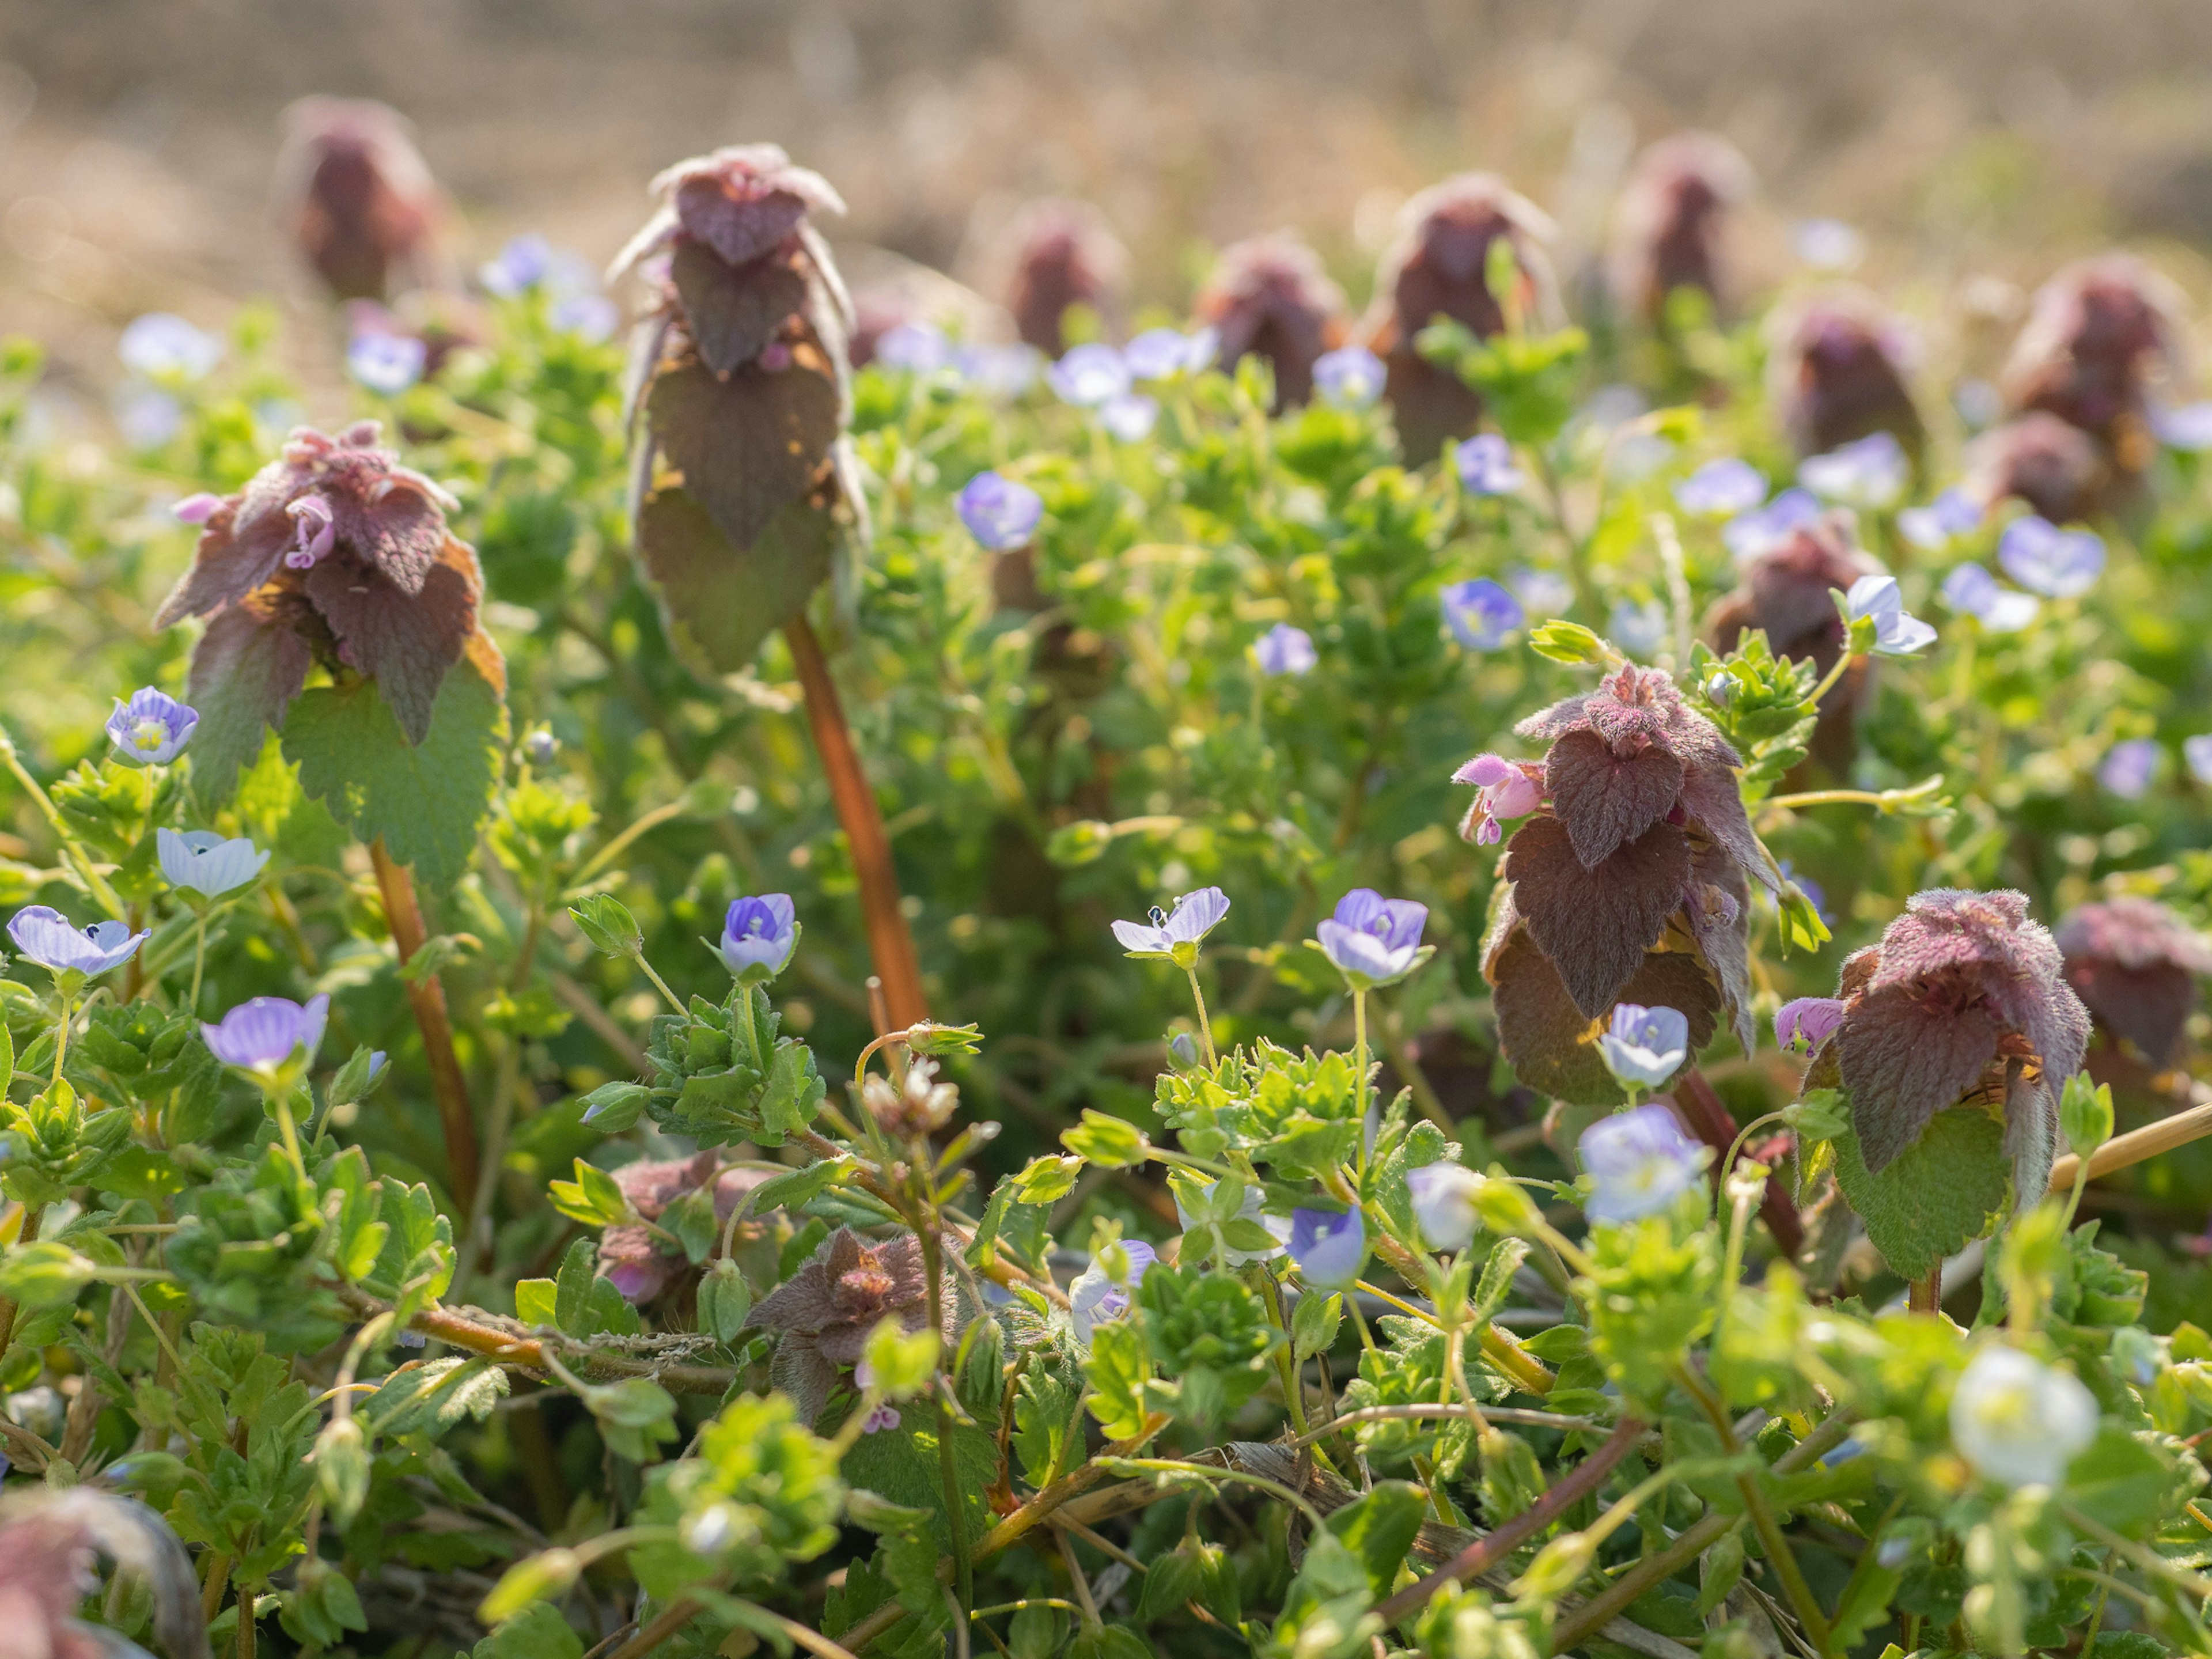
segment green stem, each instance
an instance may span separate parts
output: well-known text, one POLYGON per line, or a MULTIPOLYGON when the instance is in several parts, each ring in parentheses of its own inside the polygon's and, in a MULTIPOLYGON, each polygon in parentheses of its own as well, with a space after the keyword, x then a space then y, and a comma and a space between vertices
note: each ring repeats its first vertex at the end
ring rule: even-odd
POLYGON ((1206 1002, 1197 974, 1194 960, 1186 965, 1186 970, 1193 994, 1200 1024, 1205 1059, 1209 1069, 1218 1066, 1218 1059, 1206 1002))
POLYGON ((297 1177, 303 1185, 309 1182, 289 1103, 289 1086, 282 1090, 269 1091, 270 1104, 279 1127, 281 1135, 297 1177))
POLYGON ((52 1072, 52 1082, 58 1085, 61 1080, 74 1014, 74 1006, 71 996, 65 992, 61 994, 61 1018, 57 1030, 56 1044, 52 1072))
POLYGON ((1356 1170, 1363 1188, 1369 1152, 1366 1123, 1370 1070, 1366 1015, 1366 991, 1364 987, 1354 990, 1356 1066, 1356 1118, 1359 1125, 1359 1152, 1356 1170))
MULTIPOLYGON (((939 1469, 945 1504, 958 1606, 963 1613, 975 1605, 973 1571, 960 1480, 953 1450, 951 1418, 941 1387, 934 1391, 935 1431, 938 1438, 939 1469)), ((943 1270, 942 1238, 933 1224, 921 1230, 933 1319, 940 1340, 940 1365, 951 1357, 952 1347, 943 1328, 943 1270)))
MULTIPOLYGON (((1738 1477, 1738 1486, 1767 1556, 1779 1575, 1794 1611, 1813 1647, 1825 1654, 1829 1645, 1829 1625, 1756 1478, 1748 1474, 1738 1477)), ((1725 1454, 1732 1456, 1740 1448, 1724 1403, 1687 1363, 1677 1369, 1677 1377, 1715 1427, 1725 1454)))
POLYGON ((0 730, 0 763, 4 763, 31 798, 56 836, 64 859, 76 872, 91 895, 113 918, 123 919, 127 910, 106 880, 100 875, 43 788, 25 768, 13 742, 4 730, 0 730))
POLYGON ((198 908, 196 920, 194 963, 187 1006, 191 1018, 198 1018, 206 950, 207 918, 205 908, 198 908))
POLYGON ((642 970, 659 990, 673 1011, 681 1016, 688 1012, 685 1006, 641 952, 635 959, 642 970))
POLYGON ((1857 658, 1849 652, 1840 653, 1836 663, 1811 693, 1808 702, 1816 707, 1821 700, 1842 678, 1857 658))

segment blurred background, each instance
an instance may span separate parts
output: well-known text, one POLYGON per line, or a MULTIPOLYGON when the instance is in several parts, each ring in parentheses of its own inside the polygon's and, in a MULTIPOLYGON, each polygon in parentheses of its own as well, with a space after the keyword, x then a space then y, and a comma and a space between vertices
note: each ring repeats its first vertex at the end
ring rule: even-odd
MULTIPOLYGON (((1182 306, 1212 246, 1281 226, 1301 229, 1358 301, 1401 200, 1443 173, 1479 166, 1502 171, 1560 221, 1562 270, 1599 244, 1618 178, 1638 145, 1686 125, 1732 138, 1759 174, 1751 269, 1787 274, 1792 222, 1816 216, 1850 222, 1869 239, 1860 275, 1924 315, 1976 276, 2031 285, 2064 256, 2117 235, 2200 293, 2212 230, 2212 5, 2189 0, 17 0, 0 12, 0 331, 32 334, 54 355, 56 391, 112 384, 117 330, 156 307, 215 325, 248 295, 320 319, 325 303, 295 263, 274 203, 283 111, 305 94, 374 96, 400 109, 457 209, 453 252, 471 263, 524 229, 605 260, 643 217, 646 180, 664 164, 723 143, 773 139, 832 179, 852 206, 842 240, 879 246, 988 287, 987 249, 1024 200, 1060 193, 1097 202, 1132 252, 1135 298, 1182 306)), ((334 384, 338 346, 325 325, 287 330, 294 369, 313 384, 334 384)))

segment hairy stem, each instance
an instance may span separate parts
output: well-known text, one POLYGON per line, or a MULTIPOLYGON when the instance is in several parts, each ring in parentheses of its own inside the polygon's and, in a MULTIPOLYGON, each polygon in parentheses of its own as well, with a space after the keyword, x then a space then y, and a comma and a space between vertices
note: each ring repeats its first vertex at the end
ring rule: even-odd
MULTIPOLYGON (((407 983, 407 995, 422 1038, 445 1138, 450 1190, 457 1199, 474 1194, 478 1179, 479 1152, 467 1088, 455 1051, 443 985, 433 972, 407 983)), ((371 843, 370 852, 388 925, 403 968, 422 947, 427 938, 410 872, 393 860, 380 836, 371 843)))
MULTIPOLYGON (((1674 1097, 1695 1133, 1723 1158, 1729 1157, 1739 1131, 1732 1115, 1699 1071, 1695 1066, 1686 1066, 1675 1080, 1674 1097)), ((1761 1214, 1784 1256, 1794 1260, 1804 1245, 1804 1230, 1793 1200, 1778 1176, 1769 1176, 1761 1204, 1761 1214)), ((1715 1172, 1724 1182, 1727 1171, 1724 1168, 1715 1172)))
POLYGON ((889 841, 878 802, 863 770, 820 644, 803 611, 784 624, 782 631, 803 688, 805 708, 818 755, 854 862, 872 957, 883 985, 893 1025, 901 1029, 927 1019, 918 961, 904 913, 889 841))

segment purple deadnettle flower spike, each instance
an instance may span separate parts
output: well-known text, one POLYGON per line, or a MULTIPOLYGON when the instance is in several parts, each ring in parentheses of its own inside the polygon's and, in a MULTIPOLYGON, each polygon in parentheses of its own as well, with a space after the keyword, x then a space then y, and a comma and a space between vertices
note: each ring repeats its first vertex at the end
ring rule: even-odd
POLYGON ((1540 805, 1543 793, 1535 781, 1518 764, 1497 755, 1487 753, 1475 757, 1455 773, 1453 781, 1476 786, 1481 791, 1462 826, 1462 837, 1479 845, 1495 845, 1502 839, 1501 821, 1527 817, 1540 805))
POLYGON ((1650 1104, 1613 1115, 1585 1129, 1578 1143, 1578 1158, 1594 1184, 1583 1209, 1592 1221, 1620 1224, 1664 1211, 1697 1181, 1711 1150, 1689 1139, 1665 1105, 1650 1104))
POLYGON ((79 929, 50 906, 33 905, 16 912, 7 930, 20 954, 58 975, 74 972, 90 977, 103 974, 127 961, 148 937, 150 930, 132 933, 125 921, 106 921, 79 929))
POLYGON ((1519 600, 1500 584, 1485 577, 1450 584, 1440 592, 1439 599, 1448 627, 1455 637, 1466 649, 1487 652, 1499 648, 1526 621, 1526 613, 1519 600))
POLYGON ((149 686, 136 691, 127 702, 118 701, 105 727, 118 758, 133 765, 161 765, 173 761, 185 748, 200 718, 197 710, 149 686))
POLYGON ((1078 1345, 1088 1351, 1097 1322, 1126 1317, 1131 1303, 1131 1294, 1158 1260, 1154 1248, 1140 1241, 1124 1239, 1119 1246, 1127 1260, 1126 1285, 1115 1285, 1097 1257, 1069 1286, 1072 1320, 1078 1345))
POLYGON ((2104 787, 2124 799, 2135 799, 2146 793, 2154 781, 2160 757, 2160 746, 2154 739, 2142 738, 2123 741, 2114 745, 2100 765, 2099 780, 2104 787))
POLYGON ((1608 1070, 1623 1084, 1656 1089, 1663 1085, 1680 1067, 1688 1054, 1688 1023, 1686 1014, 1669 1007, 1648 1007, 1623 1001, 1613 1008, 1607 1030, 1596 1039, 1601 1054, 1608 1070))
POLYGON ((1200 942, 1227 915, 1231 902, 1219 887, 1207 887, 1178 896, 1170 913, 1154 907, 1147 924, 1118 921, 1113 923, 1114 935, 1128 955, 1139 957, 1166 957, 1185 967, 1194 962, 1200 942))
POLYGON ((1366 408, 1376 403, 1382 394, 1388 370, 1381 359, 1364 347, 1346 346, 1323 354, 1315 361, 1313 372, 1316 387, 1323 401, 1343 408, 1366 408))
POLYGON ((786 894, 775 893, 733 900, 730 906, 718 951, 728 969, 743 982, 756 983, 775 978, 787 965, 795 951, 799 932, 793 900, 786 894))
POLYGON ((1357 991, 1395 983, 1407 975, 1424 960, 1421 942, 1428 908, 1413 901, 1386 899, 1372 890, 1361 888, 1346 893, 1331 917, 1320 922, 1316 931, 1320 949, 1357 991))
POLYGON ((1769 483, 1758 469, 1740 458, 1728 457, 1707 462, 1674 486, 1673 495, 1683 511, 1704 516, 1734 516, 1755 510, 1766 501, 1769 483))
POLYGON ((1792 532, 1819 520, 1824 513, 1819 500, 1805 489, 1791 488, 1782 492, 1761 508, 1734 519, 1723 530, 1723 540, 1737 561, 1747 561, 1789 536, 1792 532))
POLYGON ((1455 1251, 1464 1249, 1473 1239, 1478 1221, 1473 1197, 1484 1178, 1463 1165, 1450 1162, 1440 1162, 1413 1169, 1407 1176, 1413 1212, 1423 1238, 1437 1251, 1455 1251))
POLYGON ((1253 646, 1254 657, 1261 672, 1271 677, 1303 676, 1317 665, 1318 655, 1309 634, 1290 623, 1278 623, 1253 646))
POLYGON ((1810 457, 1799 465, 1798 483, 1817 495, 1862 510, 1882 511, 1893 505, 1902 495, 1910 477, 1910 462, 1896 436, 1887 431, 1879 431, 1826 453, 1810 457))
POLYGON ((956 506, 963 524, 980 545, 993 552, 1012 551, 1029 544, 1043 514, 1042 497, 1034 490, 994 471, 986 471, 972 477, 956 499, 956 506))
POLYGON ((2023 587, 2053 599, 2075 598, 2089 592, 2103 572, 2106 553, 2102 538, 2086 530, 2063 531, 2039 516, 2028 515, 2008 526, 1999 540, 1998 560, 2007 574, 2023 587))
POLYGON ((1912 655, 1933 643, 1937 636, 1933 627, 1902 611, 1900 592, 1894 577, 1871 574, 1855 581, 1846 599, 1851 619, 1871 618, 1875 624, 1874 652, 1878 655, 1912 655))
POLYGON ((1357 1281, 1366 1255, 1367 1243, 1363 1216, 1358 1209, 1342 1212, 1303 1207, 1293 1210, 1287 1249, 1309 1287, 1322 1292, 1349 1291, 1357 1281))
POLYGON ((1509 441, 1498 434, 1480 434, 1455 446, 1454 465, 1463 487, 1471 493, 1484 495, 1504 495, 1519 490, 1525 481, 1514 459, 1509 441))
POLYGON ((306 1063, 312 1065, 324 1032, 330 998, 319 994, 303 1006, 283 998, 259 997, 230 1009, 219 1024, 202 1024, 203 1037, 210 1051, 225 1064, 266 1075, 289 1063, 295 1051, 303 1051, 306 1063))
POLYGON ((252 882, 269 861, 270 852, 257 850, 249 838, 228 839, 209 831, 179 832, 162 826, 156 832, 158 860, 164 878, 175 888, 196 893, 206 899, 214 899, 252 882))
POLYGON ((1132 374, 1123 356, 1110 345, 1094 343, 1075 346, 1047 370, 1047 379, 1053 390, 1064 402, 1080 407, 1095 408, 1131 391, 1132 374))
POLYGON ((1818 1048, 1841 1023, 1844 1005, 1837 999, 1803 996, 1784 1005, 1775 1016, 1775 1032, 1778 1046, 1784 1052, 1808 1052, 1818 1048))

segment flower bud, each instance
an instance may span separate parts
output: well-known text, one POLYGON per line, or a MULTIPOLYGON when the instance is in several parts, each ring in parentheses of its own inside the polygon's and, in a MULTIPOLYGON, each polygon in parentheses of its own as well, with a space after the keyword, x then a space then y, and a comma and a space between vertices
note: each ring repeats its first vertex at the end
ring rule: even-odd
POLYGON ((896 1143, 923 1139, 945 1127, 958 1106, 958 1090, 953 1084, 937 1082, 935 1061, 917 1056, 909 1064, 902 1084, 896 1085, 879 1075, 871 1075, 862 1087, 863 1103, 879 1128, 896 1143))

